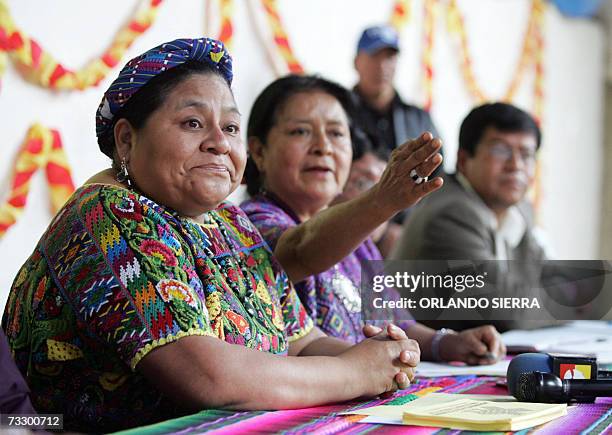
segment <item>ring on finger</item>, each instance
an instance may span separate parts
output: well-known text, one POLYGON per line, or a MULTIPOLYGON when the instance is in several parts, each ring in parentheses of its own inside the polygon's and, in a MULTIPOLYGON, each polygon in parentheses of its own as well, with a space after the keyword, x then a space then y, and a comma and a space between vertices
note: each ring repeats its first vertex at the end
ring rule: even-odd
POLYGON ((418 185, 428 180, 428 177, 420 177, 416 171, 416 169, 412 169, 409 175, 414 182, 414 183, 418 185))

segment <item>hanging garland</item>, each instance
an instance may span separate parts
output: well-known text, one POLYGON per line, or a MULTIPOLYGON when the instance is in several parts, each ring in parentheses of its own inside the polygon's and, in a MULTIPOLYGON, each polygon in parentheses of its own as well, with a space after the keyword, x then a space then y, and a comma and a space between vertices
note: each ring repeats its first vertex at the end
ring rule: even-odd
MULTIPOLYGON (((544 40, 542 32, 545 8, 544 0, 532 0, 530 14, 524 38, 521 54, 514 73, 507 90, 501 100, 511 102, 514 98, 521 82, 529 66, 533 65, 535 72, 533 92, 533 115, 537 123, 541 124, 543 115, 544 95, 544 70, 543 66, 544 40)), ((462 60, 462 74, 469 91, 479 104, 493 99, 488 97, 476 81, 465 28, 465 21, 458 8, 456 0, 449 0, 447 12, 448 28, 450 33, 458 36, 462 60)), ((541 161, 538 160, 536 167, 535 180, 531 193, 533 206, 537 217, 541 205, 542 195, 542 182, 541 178, 542 172, 541 161)))
POLYGON ((517 65, 516 71, 504 98, 504 101, 511 101, 513 98, 517 90, 523 75, 529 66, 530 63, 534 63, 537 53, 534 41, 536 34, 540 34, 541 21, 542 17, 542 2, 537 0, 532 1, 530 16, 523 44, 522 54, 517 65))
POLYGON ((544 97, 544 66, 543 62, 544 54, 544 37, 542 32, 544 20, 545 5, 542 0, 535 0, 533 4, 534 28, 533 34, 535 74, 534 83, 534 108, 533 112, 537 122, 541 124, 543 115, 544 97))
POLYGON ((257 19, 256 12, 254 5, 254 2, 248 1, 246 3, 249 18, 257 39, 259 43, 263 46, 267 61, 274 72, 274 77, 279 78, 287 73, 286 64, 285 62, 279 59, 276 52, 267 41, 267 39, 264 35, 264 31, 259 20, 257 19))
MULTIPOLYGON (((477 81, 473 69, 473 62, 470 52, 464 17, 459 10, 456 0, 449 0, 447 10, 447 24, 449 32, 458 38, 458 42, 461 58, 461 71, 465 82, 469 92, 474 98, 479 103, 492 100, 485 93, 477 81)), ((512 101, 520 83, 528 66, 533 63, 533 59, 539 55, 535 52, 538 47, 533 47, 533 42, 536 35, 540 30, 542 20, 543 0, 532 0, 532 4, 530 16, 526 32, 524 37, 523 48, 516 68, 507 90, 502 98, 503 101, 512 101)))
MULTIPOLYGON (((110 46, 101 57, 92 61, 85 68, 75 72, 67 69, 60 64, 35 41, 23 33, 14 23, 5 0, 0 0, 0 78, 5 72, 8 56, 16 63, 21 74, 28 80, 41 86, 56 89, 84 89, 100 82, 119 61, 133 42, 148 29, 153 22, 162 0, 145 0, 129 23, 118 32, 110 46)), ((55 213, 65 202, 74 190, 70 167, 58 132, 36 124, 29 129, 15 163, 14 175, 8 200, 0 206, 0 239, 24 211, 29 191, 31 177, 38 170, 44 167, 50 191, 51 208, 55 213)))
MULTIPOLYGON (((7 60, 7 56, 6 52, 3 47, 3 38, 1 34, 0 35, 0 86, 1 84, 1 79, 3 76, 6 69, 6 66, 8 62, 7 60)), ((1 33, 1 28, 0 31, 1 33)))
POLYGON ((278 49, 290 72, 296 74, 304 74, 304 69, 293 53, 286 33, 283 27, 281 19, 278 10, 276 0, 261 0, 270 26, 272 30, 274 41, 278 49))
POLYGON ((228 49, 232 49, 233 37, 233 29, 232 18, 234 14, 234 0, 220 0, 219 7, 220 11, 221 25, 219 33, 218 39, 222 41, 228 49))
MULTIPOLYGON (((16 63, 23 76, 36 84, 53 89, 83 89, 98 84, 119 61, 131 44, 149 28, 154 21, 159 7, 163 0, 143 0, 134 17, 117 34, 104 54, 78 71, 70 71, 60 64, 34 40, 25 35, 15 26, 5 0, 0 0, 0 78, 5 70, 9 57, 16 63)), ((7 202, 0 207, 0 238, 13 225, 24 208, 32 174, 44 166, 50 188, 52 207, 56 210, 64 203, 74 189, 67 160, 57 131, 46 129, 38 124, 31 127, 17 159, 11 193, 7 202)), ((544 0, 532 0, 531 14, 524 39, 522 52, 514 74, 503 99, 507 101, 512 100, 528 67, 533 64, 535 68, 534 91, 534 114, 539 123, 542 119, 544 92, 543 48, 544 42, 541 28, 543 22, 544 0)), ((464 19, 458 8, 456 0, 448 0, 447 17, 449 32, 458 38, 462 60, 462 75, 471 94, 479 102, 489 100, 475 78, 464 19)), ((433 98, 433 54, 436 14, 439 0, 425 0, 424 47, 422 60, 424 69, 425 110, 430 110, 433 98)), ((293 53, 279 14, 276 0, 261 0, 268 22, 272 30, 274 43, 288 70, 293 73, 302 74, 304 69, 293 53)), ((232 20, 234 13, 234 0, 219 0, 221 24, 218 38, 228 45, 232 44, 234 35, 232 20)), ((389 22, 399 31, 410 19, 410 0, 394 0, 389 22)), ((539 189, 536 187, 536 203, 539 202, 539 189)))
POLYGON ((424 5, 424 43, 422 59, 423 67, 423 86, 425 95, 424 110, 429 111, 431 110, 433 98, 433 81, 434 75, 433 56, 433 52, 435 33, 435 28, 437 4, 437 0, 425 0, 424 5))
POLYGON ((59 131, 46 128, 39 124, 34 124, 29 130, 18 154, 14 167, 14 173, 8 200, 0 206, 0 239, 17 220, 24 210, 29 192, 32 175, 44 166, 47 182, 50 189, 50 199, 52 211, 57 212, 75 190, 68 161, 62 143, 59 131))
MULTIPOLYGON (((542 31, 544 16, 544 3, 538 0, 533 3, 533 12, 536 16, 535 21, 537 24, 534 31, 534 62, 535 66, 533 114, 538 124, 542 125, 544 98, 544 68, 543 63, 544 43, 544 39, 542 31)), ((542 162, 539 158, 536 165, 535 180, 533 192, 533 205, 536 212, 536 217, 540 217, 539 210, 541 209, 542 197, 542 162)))
POLYGON ((5 0, 0 0, 0 77, 4 71, 7 53, 16 64, 21 73, 27 80, 44 87, 55 89, 70 90, 77 89, 81 90, 98 84, 120 60, 132 43, 148 29, 155 19, 158 8, 163 0, 144 0, 134 17, 117 33, 110 46, 100 57, 88 63, 85 67, 78 71, 69 70, 61 64, 50 54, 42 49, 38 42, 24 34, 14 23, 5 0))
MULTIPOLYGON (((289 72, 296 74, 304 74, 304 69, 293 53, 286 31, 285 31, 279 14, 276 0, 261 0, 269 24, 272 31, 274 42, 289 72)), ((410 0, 395 0, 389 21, 392 26, 399 30, 410 20, 410 0)), ((273 68, 276 72, 278 69, 273 63, 273 68)))
POLYGON ((409 0, 395 0, 392 10, 391 16, 389 20, 390 25, 395 28, 398 32, 409 22, 411 13, 410 2, 409 0))

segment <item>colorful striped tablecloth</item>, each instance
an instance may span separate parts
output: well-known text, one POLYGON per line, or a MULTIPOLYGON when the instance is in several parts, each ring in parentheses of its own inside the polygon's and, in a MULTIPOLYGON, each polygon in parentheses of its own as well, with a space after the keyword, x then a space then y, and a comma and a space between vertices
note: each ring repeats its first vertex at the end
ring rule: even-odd
MULTIPOLYGON (((284 433, 291 434, 359 434, 373 432, 387 434, 399 433, 425 435, 435 434, 453 435, 463 433, 484 433, 482 432, 466 432, 444 429, 423 427, 358 423, 364 416, 350 415, 337 415, 342 412, 397 401, 411 400, 411 395, 426 388, 431 392, 483 394, 507 394, 506 388, 495 384, 501 378, 491 377, 479 377, 471 375, 465 376, 419 379, 410 388, 397 393, 390 399, 346 403, 342 404, 284 411, 267 411, 241 412, 218 410, 207 410, 191 415, 121 432, 122 435, 193 434, 206 432, 220 434, 284 433)), ((612 398, 600 398, 595 403, 570 406, 566 416, 537 427, 517 432, 519 434, 535 433, 544 435, 597 434, 612 435, 612 398)))

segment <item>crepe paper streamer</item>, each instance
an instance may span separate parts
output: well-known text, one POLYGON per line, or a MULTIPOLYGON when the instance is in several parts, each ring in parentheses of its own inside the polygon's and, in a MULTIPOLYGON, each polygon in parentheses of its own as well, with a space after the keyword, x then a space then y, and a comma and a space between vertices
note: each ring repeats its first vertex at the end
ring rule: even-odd
POLYGON ((455 0, 449 0, 446 13, 447 27, 450 34, 456 36, 458 39, 460 58, 461 56, 461 72, 469 92, 478 103, 483 102, 487 100, 476 81, 472 66, 472 62, 464 19, 457 6, 455 0))
POLYGON ((505 101, 511 101, 513 100, 521 80, 529 66, 533 65, 535 71, 534 94, 534 115, 538 121, 541 114, 541 107, 537 107, 543 102, 541 89, 543 77, 542 63, 543 55, 543 23, 545 8, 544 0, 532 0, 530 16, 526 33, 523 44, 523 49, 513 78, 503 99, 505 101))
MULTIPOLYGON (((2 78, 6 69, 6 66, 8 62, 8 56, 0 47, 0 79, 2 78)), ((0 81, 0 90, 1 88, 1 79, 0 81)))
POLYGON ((284 29, 282 23, 278 10, 276 0, 261 0, 272 32, 274 41, 289 71, 294 74, 304 74, 304 69, 300 63, 296 58, 291 48, 287 34, 284 29))
MULTIPOLYGON (((297 60, 290 46, 288 37, 284 29, 277 6, 276 0, 262 0, 262 4, 264 8, 273 36, 274 41, 287 68, 290 72, 299 74, 304 73, 304 69, 297 60)), ((389 23, 398 31, 410 21, 410 0, 396 0, 393 5, 389 23)), ((274 61, 274 56, 270 55, 269 47, 265 43, 260 30, 257 25, 254 25, 258 33, 258 38, 263 44, 269 61, 277 77, 283 75, 274 61)), ((253 22, 257 21, 256 20, 250 3, 248 3, 249 13, 253 22)))
MULTIPOLYGON (((6 0, 0 0, 0 58, 7 52, 21 74, 29 81, 43 87, 61 90, 82 90, 98 84, 119 62, 133 42, 146 31, 153 23, 162 0, 144 0, 132 19, 122 28, 118 31, 111 44, 101 56, 91 61, 83 68, 77 71, 72 71, 60 63, 35 40, 30 38, 16 26, 10 14, 6 0)), ((4 70, 2 64, 2 59, 0 59, 0 75, 4 70)))
POLYGON ((53 214, 59 210, 75 190, 70 167, 62 143, 60 135, 57 130, 47 128, 39 124, 34 124, 28 131, 25 139, 18 153, 14 166, 11 188, 7 201, 0 205, 0 238, 4 236, 7 231, 18 219, 24 211, 30 189, 30 184, 33 174, 44 167, 48 185, 50 190, 50 203, 53 214))
POLYGON ((425 101, 423 107, 426 111, 430 112, 433 102, 433 83, 434 77, 433 54, 435 35, 435 25, 437 13, 437 0, 425 0, 424 5, 424 44, 422 56, 423 76, 423 87, 425 95, 425 101))
POLYGON ((543 115, 544 97, 544 81, 545 77, 544 64, 544 36, 543 36, 545 9, 546 6, 543 0, 534 0, 533 5, 534 25, 533 37, 534 45, 534 60, 535 68, 534 91, 534 115, 538 123, 541 124, 543 115))
POLYGON ((261 20, 258 19, 256 10, 255 9, 255 2, 247 1, 246 3, 249 20, 251 21, 252 27, 255 31, 255 35, 258 41, 264 49, 267 62, 271 67, 276 78, 286 75, 288 71, 285 61, 281 59, 274 47, 268 42, 268 38, 264 35, 265 31, 262 29, 261 20))
MULTIPOLYGON (((544 114, 544 101, 545 97, 544 90, 544 85, 545 73, 543 64, 544 50, 544 38, 543 34, 544 22, 545 4, 543 0, 535 0, 533 6, 533 14, 536 16, 534 20, 534 57, 535 67, 534 90, 534 106, 533 113, 537 123, 541 126, 544 114)), ((533 195, 533 202, 536 218, 539 218, 542 200, 542 175, 543 171, 541 158, 537 160, 536 166, 536 170, 533 195)))
POLYGON ((395 28, 398 32, 410 21, 411 15, 411 4, 410 0, 395 0, 394 4, 393 4, 391 16, 389 20, 390 25, 395 28))
MULTIPOLYGON (((461 72, 469 92, 478 103, 494 100, 494 98, 489 97, 478 83, 473 70, 473 62, 469 47, 469 43, 465 24, 465 20, 458 7, 456 0, 449 0, 447 10, 447 26, 450 34, 457 37, 461 59, 461 72)), ((543 7, 543 0, 532 0, 531 12, 524 38, 521 54, 507 90, 501 98, 504 101, 512 101, 528 67, 534 63, 534 52, 533 43, 536 31, 540 26, 542 14, 540 13, 543 7)))
MULTIPOLYGON (((528 22, 524 37, 521 53, 513 75, 506 91, 501 98, 502 101, 510 102, 514 99, 519 86, 530 67, 534 68, 533 99, 533 108, 532 113, 537 123, 541 125, 544 107, 544 69, 543 65, 544 49, 544 16, 546 5, 545 0, 532 0, 528 22)), ((459 10, 456 0, 448 0, 446 16, 448 30, 451 35, 455 35, 458 39, 461 58, 461 72, 469 92, 478 104, 495 100, 485 93, 481 86, 477 82, 473 69, 473 63, 469 48, 469 43, 464 18, 459 10)), ((541 178, 542 172, 541 162, 538 160, 536 167, 535 181, 530 193, 536 214, 538 216, 542 198, 542 182, 541 178)))
POLYGON ((220 0, 219 4, 221 24, 218 39, 223 42, 228 49, 231 49, 233 41, 233 34, 234 36, 232 19, 234 14, 234 0, 220 0))

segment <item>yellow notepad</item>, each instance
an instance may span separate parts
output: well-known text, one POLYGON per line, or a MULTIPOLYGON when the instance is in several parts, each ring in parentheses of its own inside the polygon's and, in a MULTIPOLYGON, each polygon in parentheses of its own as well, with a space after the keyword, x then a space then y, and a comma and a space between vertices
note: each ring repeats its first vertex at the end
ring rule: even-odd
POLYGON ((456 395, 458 399, 439 404, 433 404, 430 400, 427 405, 420 404, 418 399, 403 406, 403 423, 409 425, 440 427, 465 430, 488 431, 516 431, 542 424, 562 416, 566 415, 567 404, 545 404, 539 403, 486 401, 461 398, 461 395, 456 395))

